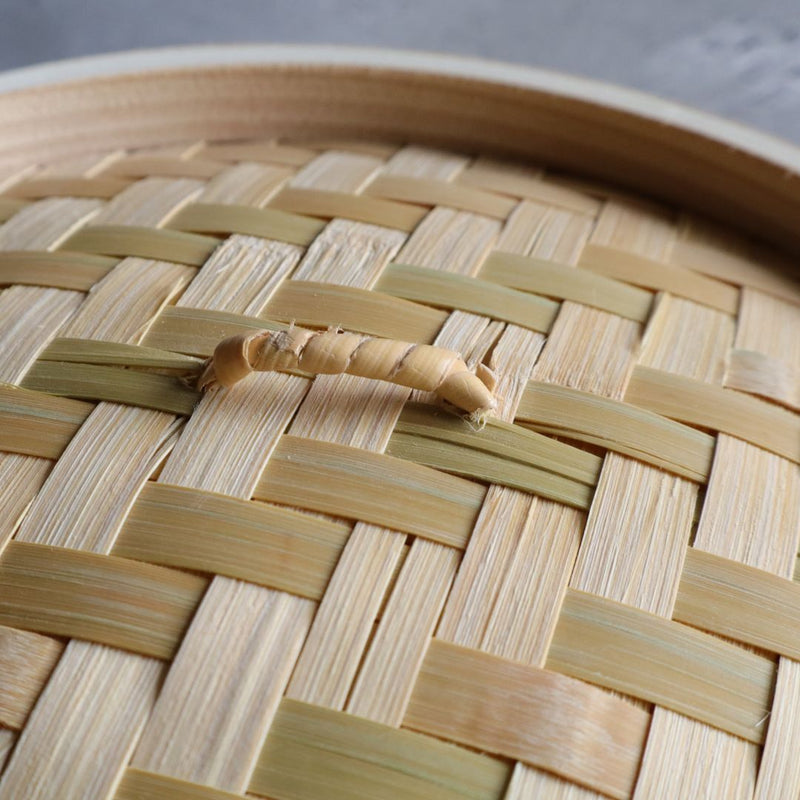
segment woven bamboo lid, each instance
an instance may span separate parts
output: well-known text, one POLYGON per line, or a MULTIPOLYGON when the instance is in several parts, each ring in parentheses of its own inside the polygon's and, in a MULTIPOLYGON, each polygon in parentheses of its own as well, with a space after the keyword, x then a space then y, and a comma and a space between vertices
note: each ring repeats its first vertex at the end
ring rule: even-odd
MULTIPOLYGON (((376 67, 319 65, 308 63, 152 72, 22 90, 0 97, 0 739, 0 798, 219 799, 249 796, 294 800, 325 798, 784 798, 800 793, 800 589, 793 579, 800 529, 800 289, 796 271, 798 191, 792 149, 686 112, 680 125, 666 126, 672 107, 539 75, 522 81, 376 67), (199 393, 195 378, 222 339, 282 341, 296 328, 352 331, 341 374, 309 374, 310 359, 199 393), (460 354, 472 379, 495 373, 494 408, 483 428, 444 408, 430 393, 441 377, 428 345, 460 354)), ((333 372, 333 330, 313 371, 333 372)))

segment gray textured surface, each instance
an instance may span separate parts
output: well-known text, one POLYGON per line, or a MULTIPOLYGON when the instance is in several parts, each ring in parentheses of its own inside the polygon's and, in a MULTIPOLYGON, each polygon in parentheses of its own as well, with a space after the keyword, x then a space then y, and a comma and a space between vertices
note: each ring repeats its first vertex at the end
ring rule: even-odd
POLYGON ((532 65, 605 80, 656 94, 747 123, 800 144, 800 0, 778 0, 756 3, 751 0, 569 0, 548 3, 541 0, 393 0, 296 0, 287 3, 261 0, 0 0, 0 70, 50 60, 118 50, 177 44, 256 41, 374 45, 464 54, 532 65))

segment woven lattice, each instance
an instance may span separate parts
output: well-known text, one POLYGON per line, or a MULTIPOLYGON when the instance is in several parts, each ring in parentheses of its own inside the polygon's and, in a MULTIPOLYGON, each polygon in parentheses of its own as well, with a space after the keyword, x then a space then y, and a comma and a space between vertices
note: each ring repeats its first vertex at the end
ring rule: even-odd
POLYGON ((800 783, 800 588, 793 580, 800 525, 800 291, 782 258, 692 215, 511 163, 406 145, 256 142, 210 143, 84 157, 14 173, 0 200, 0 616, 0 799, 24 798, 343 798, 751 798, 796 797, 800 783), (499 377, 497 414, 482 431, 402 386, 346 375, 254 374, 232 388, 199 394, 190 380, 222 338, 250 331, 283 329, 292 323, 447 347, 499 377))

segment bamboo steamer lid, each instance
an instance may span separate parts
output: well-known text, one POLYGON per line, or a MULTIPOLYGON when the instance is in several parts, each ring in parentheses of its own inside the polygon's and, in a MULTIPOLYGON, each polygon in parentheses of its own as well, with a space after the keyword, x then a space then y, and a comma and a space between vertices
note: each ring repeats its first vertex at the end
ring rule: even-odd
POLYGON ((655 100, 593 84, 497 65, 356 51, 233 48, 174 52, 60 66, 60 84, 33 69, 0 81, 0 392, 0 799, 447 798, 784 798, 800 793, 799 588, 793 579, 800 531, 800 312, 798 151, 767 137, 655 100), (249 342, 287 342, 300 327, 323 353, 201 393, 195 380, 220 341, 235 335, 248 373, 249 342), (464 420, 434 398, 448 355, 459 354, 458 371, 488 387, 493 399, 488 420, 464 420))

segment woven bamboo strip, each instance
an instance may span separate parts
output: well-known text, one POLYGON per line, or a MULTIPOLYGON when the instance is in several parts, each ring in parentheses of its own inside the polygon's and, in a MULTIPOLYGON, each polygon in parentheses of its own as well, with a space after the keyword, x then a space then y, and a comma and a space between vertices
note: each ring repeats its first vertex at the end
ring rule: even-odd
MULTIPOLYGON (((399 144, 368 139, 326 137, 328 138, 309 138, 301 136, 292 140, 311 150, 324 151, 332 150, 342 152, 368 155, 382 159, 387 159, 397 152, 400 146, 399 144)), ((402 149, 409 149, 414 146, 407 146, 402 149)), ((426 148, 414 148, 423 150, 426 148)))
POLYGON ((55 639, 28 632, 0 626, 0 725, 17 730, 23 727, 30 711, 40 692, 45 685, 63 650, 63 644, 55 639))
POLYGON ((628 797, 632 788, 649 720, 648 714, 602 691, 564 676, 436 640, 431 642, 404 721, 406 726, 485 750, 521 759, 617 798, 628 797), (592 744, 581 748, 581 741, 592 744))
POLYGON ((206 581, 190 574, 103 555, 13 541, 5 549, 0 566, 0 623, 33 631, 92 641, 158 658, 172 657, 206 586, 206 581), (108 603, 109 596, 114 598, 114 604, 108 603))
POLYGON ((794 411, 800 411, 800 371, 790 366, 782 359, 771 358, 763 353, 746 350, 735 349, 730 352, 724 382, 724 387, 756 395, 762 398, 776 402, 794 411))
POLYGON ((134 367, 144 369, 157 369, 185 373, 195 372, 205 363, 202 359, 162 350, 131 344, 68 336, 53 339, 40 356, 40 360, 49 361, 134 367))
POLYGON ((224 575, 317 600, 321 598, 349 533, 348 526, 290 510, 195 490, 160 483, 147 485, 139 496, 114 546, 114 555, 153 563, 224 575))
POLYGON ((461 174, 470 162, 470 158, 459 154, 412 144, 408 144, 399 149, 390 147, 371 153, 381 158, 388 159, 380 171, 380 175, 398 176, 445 182, 454 180, 461 174))
POLYGON ((128 225, 101 225, 97 224, 80 230, 61 245, 62 249, 101 255, 122 257, 130 256, 184 264, 190 266, 201 266, 221 241, 212 237, 169 230, 164 230, 128 225))
POLYGON ((2 500, 2 515, 0 515, 0 552, 15 532, 25 511, 44 483, 52 465, 49 460, 14 453, 0 452, 0 487, 3 487, 2 500))
POLYGON ((739 307, 739 291, 730 285, 684 268, 644 258, 625 251, 591 244, 584 249, 578 266, 606 277, 648 289, 667 292, 730 314, 736 314, 739 307))
POLYGON ((398 297, 439 307, 461 310, 516 324, 537 331, 547 333, 559 309, 556 303, 471 277, 403 264, 393 263, 384 272, 376 289, 398 297))
POLYGON ((96 225, 101 227, 117 225, 148 229, 161 227, 168 218, 187 203, 192 201, 202 189, 202 182, 188 179, 173 179, 150 177, 132 183, 129 187, 110 200, 91 221, 92 226, 96 225))
POLYGON ((228 165, 223 161, 214 161, 206 157, 197 157, 190 159, 144 154, 133 154, 117 159, 102 171, 103 176, 118 176, 130 178, 143 178, 154 177, 208 179, 216 175, 228 165))
POLYGON ((658 370, 638 366, 634 371, 625 396, 626 402, 648 409, 656 413, 689 424, 713 429, 731 435, 800 464, 800 420, 795 414, 751 397, 708 384, 684 378, 658 370))
POLYGON ((776 670, 772 661, 690 628, 591 594, 570 590, 566 596, 546 664, 547 668, 629 694, 705 722, 756 743, 762 742, 764 736, 763 719, 768 711, 776 670))
POLYGON ((243 161, 262 162, 280 164, 295 167, 304 165, 313 160, 317 155, 314 150, 296 146, 279 144, 271 141, 258 142, 254 141, 208 144, 199 153, 205 158, 233 161, 243 161))
POLYGON ((394 297, 389 294, 326 283, 290 280, 284 282, 264 310, 263 314, 270 319, 310 327, 338 327, 371 335, 417 343, 431 344, 447 316, 446 312, 394 297))
POLYGON ((0 196, 0 223, 4 223, 16 215, 29 204, 27 201, 9 198, 0 196))
POLYGON ((652 297, 649 292, 588 272, 571 270, 544 260, 495 251, 486 261, 480 273, 482 279, 516 289, 562 300, 569 300, 602 310, 639 323, 645 321, 650 312, 652 297))
POLYGON ((15 745, 18 738, 16 732, 8 729, 0 729, 0 770, 4 769, 7 761, 15 745))
POLYGON ((796 659, 800 656, 800 645, 797 640, 798 608, 800 604, 800 586, 793 581, 713 554, 690 548, 685 562, 673 615, 676 620, 796 659))
POLYGON ((168 228, 195 233, 227 234, 234 233, 256 236, 298 245, 308 246, 326 225, 319 220, 270 208, 256 208, 240 205, 216 203, 192 203, 179 211, 176 216, 169 220, 168 228))
POLYGON ((518 408, 517 419, 541 432, 587 442, 621 453, 698 482, 705 482, 710 470, 715 440, 711 436, 668 419, 630 405, 591 394, 539 382, 530 382, 518 408))
POLYGON ((287 699, 282 702, 271 733, 260 758, 248 791, 282 800, 314 800, 322 796, 336 800, 371 797, 377 800, 420 800, 434 796, 443 800, 499 800, 508 776, 508 766, 497 760, 471 752, 417 733, 395 729, 339 712, 287 699), (315 764, 313 772, 306 767, 310 762, 315 764))
POLYGON ((133 744, 155 699, 162 672, 161 662, 86 642, 74 641, 69 644, 20 736, 0 783, 0 799, 9 800, 27 799, 50 800, 55 785, 61 798, 108 797, 118 781, 121 764, 127 763, 133 744), (52 728, 55 718, 60 720, 60 730, 69 730, 71 735, 54 735, 52 728), (86 713, 102 697, 103 713, 86 713), (47 760, 47 770, 42 769, 41 760, 47 760))
POLYGON ((114 796, 114 800, 243 800, 241 795, 232 793, 167 776, 134 768, 127 768, 114 796))
POLYGON ((115 196, 128 186, 128 181, 112 178, 100 177, 96 178, 72 177, 57 177, 33 177, 22 181, 5 191, 4 195, 8 197, 27 200, 35 200, 51 197, 74 197, 108 199, 115 196))
POLYGON ((56 288, 87 292, 116 265, 117 260, 112 258, 60 252, 41 252, 9 251, 0 253, 0 285, 30 285, 56 288))
POLYGON ((366 195, 416 204, 448 207, 471 212, 484 216, 504 220, 511 212, 516 204, 513 200, 488 192, 439 180, 398 174, 384 174, 374 179, 365 190, 366 195))
POLYGON ((290 180, 289 187, 315 191, 332 192, 356 195, 360 193, 384 165, 383 159, 373 154, 358 153, 342 151, 330 151, 317 154, 314 159, 302 167, 290 180))
POLYGON ((676 245, 671 257, 672 262, 731 284, 756 289, 794 303, 800 303, 800 286, 794 276, 794 261, 776 251, 758 245, 749 240, 705 222, 687 216, 682 221, 680 238, 676 245))
POLYGON ((18 387, 0 384, 0 451, 51 459, 57 459, 94 407, 90 404, 45 394, 28 391, 18 387))
POLYGON ((62 198, 50 198, 30 204, 17 213, 0 228, 0 250, 52 250, 89 220, 96 216, 102 205, 100 201, 88 199, 62 198))
POLYGON ((261 164, 244 162, 231 165, 208 182, 198 198, 198 202, 208 204, 234 204, 242 206, 260 207, 268 201, 291 176, 291 171, 285 168, 261 164))

